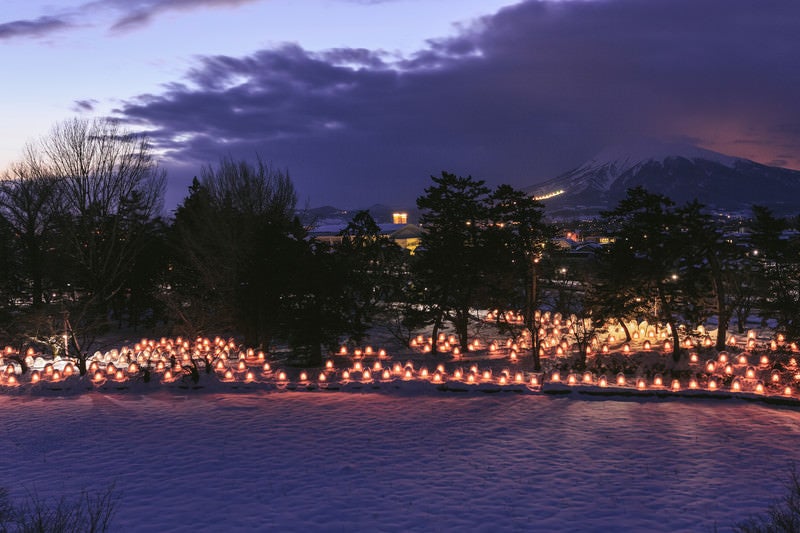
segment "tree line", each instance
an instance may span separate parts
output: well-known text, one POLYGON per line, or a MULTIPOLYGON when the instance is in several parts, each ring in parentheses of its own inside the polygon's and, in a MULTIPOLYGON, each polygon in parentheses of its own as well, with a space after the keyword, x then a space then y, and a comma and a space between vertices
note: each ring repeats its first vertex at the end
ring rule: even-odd
POLYGON ((252 346, 287 345, 303 364, 320 364, 323 352, 346 340, 359 342, 378 326, 406 343, 419 328, 432 327, 433 334, 452 326, 464 351, 478 309, 516 310, 523 321, 507 321, 497 313, 498 327, 531 339, 533 364, 538 369, 543 308, 575 316, 575 336, 583 356, 593 333, 609 324, 635 319, 669 324, 678 356, 679 331, 691 331, 710 316, 719 318, 718 347, 725 345, 725 329, 735 315, 740 325, 753 310, 777 319, 781 332, 798 335, 800 261, 797 239, 786 238, 789 222, 760 207, 754 209, 750 242, 731 242, 705 208, 695 202, 679 207, 666 197, 635 189, 601 220, 616 240, 592 258, 578 260, 552 246, 559 228, 545 219, 543 204, 505 184, 491 190, 483 181, 442 172, 417 200, 423 229, 420 248, 412 255, 387 239, 368 212, 357 212, 334 247, 315 240, 298 216, 296 193, 288 172, 259 159, 244 162, 228 158, 202 168, 170 220, 162 216, 165 176, 146 137, 128 132, 112 121, 75 119, 56 125, 50 134, 27 146, 21 160, 11 166, 0 183, 0 334, 4 342, 18 348, 34 345, 78 358, 80 371, 85 371, 85 358, 100 336, 122 327, 187 336, 214 334, 236 335, 252 346))

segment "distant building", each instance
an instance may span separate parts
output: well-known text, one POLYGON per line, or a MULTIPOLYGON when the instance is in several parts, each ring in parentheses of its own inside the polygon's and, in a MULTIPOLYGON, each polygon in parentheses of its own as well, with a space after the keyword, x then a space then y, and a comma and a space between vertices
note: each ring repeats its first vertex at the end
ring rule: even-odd
POLYGON ((408 222, 408 214, 405 212, 394 212, 392 215, 393 220, 393 224, 407 224, 408 222))
MULTIPOLYGON (((419 246, 422 233, 422 229, 414 224, 398 223, 384 223, 378 225, 380 231, 380 235, 385 237, 399 246, 413 254, 417 247, 419 246)), ((343 238, 341 234, 348 224, 347 222, 342 221, 335 223, 324 224, 314 228, 309 231, 309 236, 317 241, 326 243, 332 246, 335 246, 341 243, 343 238)), ((404 213, 397 213, 406 217, 408 216, 404 213)))

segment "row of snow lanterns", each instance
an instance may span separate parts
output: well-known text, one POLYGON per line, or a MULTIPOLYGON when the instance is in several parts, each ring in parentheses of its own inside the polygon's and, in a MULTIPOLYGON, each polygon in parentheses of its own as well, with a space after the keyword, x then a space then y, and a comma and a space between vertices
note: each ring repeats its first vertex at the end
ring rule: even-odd
MULTIPOLYGON (((491 369, 480 370, 477 365, 472 365, 468 371, 459 368, 455 369, 449 377, 443 364, 438 364, 433 372, 424 366, 415 369, 412 362, 408 362, 404 365, 397 363, 389 367, 384 367, 380 361, 375 361, 371 367, 359 361, 354 362, 353 366, 339 371, 334 368, 333 362, 329 360, 326 364, 326 370, 320 373, 318 377, 319 382, 327 382, 334 376, 330 375, 338 372, 341 381, 359 381, 370 382, 377 379, 387 381, 399 378, 405 381, 414 380, 430 381, 436 383, 441 383, 449 379, 471 383, 498 383, 502 385, 514 383, 521 384, 525 382, 525 376, 521 371, 513 374, 507 370, 502 370, 496 378, 491 369)), ((299 374, 299 382, 310 382, 308 373, 304 371, 299 374)), ((278 381, 287 381, 286 374, 282 372, 278 374, 278 381)))
MULTIPOLYGON (((673 379, 668 387, 660 373, 654 376, 650 384, 645 377, 630 378, 622 373, 617 374, 613 381, 603 374, 596 379, 591 372, 586 372, 580 376, 573 373, 568 375, 566 380, 562 380, 560 372, 554 371, 550 376, 549 381, 555 383, 563 382, 569 385, 596 385, 601 388, 613 386, 620 387, 633 387, 639 390, 670 390, 676 392, 688 389, 695 390, 720 391, 722 386, 719 380, 711 376, 703 386, 698 378, 694 377, 689 379, 685 386, 679 379, 673 379)), ((746 387, 756 394, 763 394, 767 392, 763 381, 751 379, 743 380, 735 378, 728 389, 732 392, 747 392, 746 387)), ((783 396, 792 396, 795 389, 789 385, 785 385, 782 391, 783 396)), ((773 378, 773 383, 780 381, 773 378)))
MULTIPOLYGON (((454 335, 447 335, 440 333, 437 337, 436 344, 437 352, 442 353, 452 352, 453 355, 457 357, 461 355, 461 349, 458 341, 454 335)), ((424 353, 430 353, 433 349, 434 342, 432 337, 426 337, 419 335, 411 339, 409 344, 411 348, 420 350, 424 353)), ((469 352, 480 350, 482 346, 481 341, 474 339, 468 342, 467 348, 469 352)), ((490 351, 495 351, 499 348, 496 342, 492 342, 488 347, 490 351)))

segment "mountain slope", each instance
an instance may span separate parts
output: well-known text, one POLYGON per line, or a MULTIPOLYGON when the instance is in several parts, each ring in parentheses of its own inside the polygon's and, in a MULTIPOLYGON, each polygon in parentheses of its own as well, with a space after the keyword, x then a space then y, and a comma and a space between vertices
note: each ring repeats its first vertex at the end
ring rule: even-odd
POLYGON ((795 213, 800 211, 800 171, 767 166, 746 159, 736 158, 688 145, 672 144, 641 145, 606 150, 579 167, 553 179, 525 189, 535 196, 543 198, 548 214, 560 217, 594 215, 605 209, 613 208, 630 187, 642 186, 650 191, 667 195, 679 204, 696 199, 711 208, 731 212, 747 212, 753 204, 767 205, 778 213, 795 213))

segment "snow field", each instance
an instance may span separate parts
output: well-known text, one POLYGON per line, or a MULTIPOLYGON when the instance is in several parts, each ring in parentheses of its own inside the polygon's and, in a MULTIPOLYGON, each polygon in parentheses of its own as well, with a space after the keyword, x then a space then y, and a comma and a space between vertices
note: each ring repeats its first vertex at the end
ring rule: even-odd
POLYGON ((797 410, 729 400, 598 400, 518 394, 422 394, 261 392, 213 393, 162 391, 141 395, 130 391, 121 395, 92 392, 70 397, 0 396, 1 450, 0 483, 18 499, 33 491, 45 497, 77 494, 82 489, 101 492, 113 483, 120 496, 114 531, 450 531, 712 531, 716 525, 721 532, 780 497, 800 440, 797 410))

